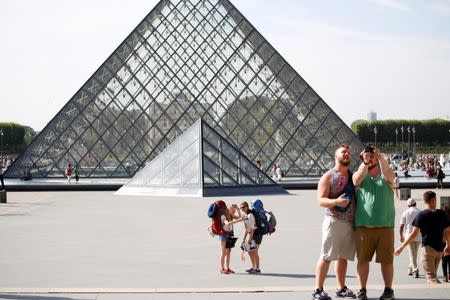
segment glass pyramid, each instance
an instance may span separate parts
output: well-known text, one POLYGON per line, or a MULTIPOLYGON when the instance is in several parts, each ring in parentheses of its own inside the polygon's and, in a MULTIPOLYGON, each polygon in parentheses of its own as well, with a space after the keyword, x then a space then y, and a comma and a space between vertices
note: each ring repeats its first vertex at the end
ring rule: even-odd
POLYGON ((286 193, 284 189, 262 172, 244 155, 204 121, 198 120, 161 153, 134 176, 130 181, 117 191, 118 194, 131 195, 178 195, 203 197, 204 196, 219 196, 253 194, 286 193))
POLYGON ((363 144, 335 113, 228 0, 161 0, 57 114, 6 172, 5 177, 18 178, 28 169, 34 177, 62 177, 67 163, 78 164, 81 177, 132 177, 147 161, 151 161, 198 119, 202 118, 252 161, 260 160, 266 172, 274 163, 281 165, 287 176, 302 177, 321 175, 334 164, 334 148, 344 142, 351 146, 354 154, 351 167, 355 168, 359 159, 356 154, 363 150, 363 144))

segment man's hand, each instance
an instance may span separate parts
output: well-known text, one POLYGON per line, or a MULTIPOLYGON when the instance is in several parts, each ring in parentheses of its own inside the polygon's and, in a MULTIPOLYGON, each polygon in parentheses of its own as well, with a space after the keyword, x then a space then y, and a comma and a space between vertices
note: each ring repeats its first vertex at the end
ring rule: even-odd
POLYGON ((340 198, 335 199, 335 204, 340 207, 345 208, 350 204, 350 200, 348 199, 343 198, 344 196, 344 194, 339 197, 340 198))
POLYGON ((401 253, 403 249, 404 248, 400 247, 394 250, 394 254, 395 256, 399 256, 401 253))
POLYGON ((379 161, 382 157, 381 151, 377 148, 374 148, 374 154, 373 152, 374 157, 376 157, 379 161))

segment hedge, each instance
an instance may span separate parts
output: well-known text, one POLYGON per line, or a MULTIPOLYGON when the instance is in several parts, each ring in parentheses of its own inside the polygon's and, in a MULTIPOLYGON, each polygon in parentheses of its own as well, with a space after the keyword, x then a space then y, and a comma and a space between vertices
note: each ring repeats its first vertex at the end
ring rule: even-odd
POLYGON ((397 129, 398 133, 397 135, 398 143, 402 143, 402 134, 401 129, 403 126, 403 139, 404 143, 408 143, 408 126, 409 128, 410 143, 415 138, 416 145, 427 146, 446 146, 450 141, 450 121, 439 119, 431 119, 429 120, 387 120, 375 121, 357 120, 352 123, 351 128, 364 143, 373 143, 375 135, 374 132, 374 128, 377 127, 377 144, 394 144, 396 140, 396 135, 395 130, 397 129), (414 127, 415 134, 412 133, 414 127))

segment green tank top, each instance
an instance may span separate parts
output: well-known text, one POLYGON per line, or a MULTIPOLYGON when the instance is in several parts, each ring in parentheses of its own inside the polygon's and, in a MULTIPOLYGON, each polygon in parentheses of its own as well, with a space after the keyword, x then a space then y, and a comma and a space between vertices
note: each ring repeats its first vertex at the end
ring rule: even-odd
POLYGON ((395 227, 395 217, 394 194, 391 188, 385 179, 380 175, 373 179, 368 174, 363 180, 356 192, 356 199, 355 226, 367 226, 390 227, 395 227))

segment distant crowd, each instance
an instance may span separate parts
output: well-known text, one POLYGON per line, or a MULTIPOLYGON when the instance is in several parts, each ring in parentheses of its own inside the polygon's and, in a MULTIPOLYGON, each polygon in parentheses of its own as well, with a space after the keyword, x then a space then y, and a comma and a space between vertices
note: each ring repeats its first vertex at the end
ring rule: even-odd
POLYGON ((7 169, 14 161, 14 157, 12 156, 0 156, 0 168, 5 169, 7 169))

